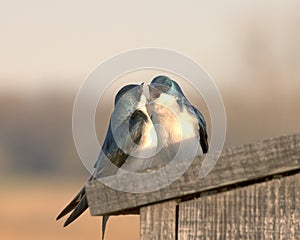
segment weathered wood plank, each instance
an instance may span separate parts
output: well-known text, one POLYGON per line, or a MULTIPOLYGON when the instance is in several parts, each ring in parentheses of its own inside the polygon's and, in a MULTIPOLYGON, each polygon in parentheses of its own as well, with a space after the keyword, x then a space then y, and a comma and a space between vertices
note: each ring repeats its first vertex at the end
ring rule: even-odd
POLYGON ((178 204, 174 201, 168 201, 163 203, 150 205, 140 209, 140 220, 141 224, 140 231, 140 239, 145 240, 175 240, 176 236, 176 207, 178 204))
POLYGON ((179 204, 178 235, 178 240, 201 239, 247 239, 251 240, 260 239, 300 239, 300 173, 286 177, 235 189, 227 192, 219 193, 184 202, 179 204))
MULTIPOLYGON (((145 194, 122 192, 107 187, 99 181, 95 181, 87 185, 86 189, 91 215, 117 214, 121 211, 128 213, 135 212, 138 207, 152 203, 163 201, 205 191, 260 178, 276 174, 300 169, 300 134, 293 135, 270 139, 254 144, 250 144, 231 148, 223 151, 219 160, 213 170, 204 179, 199 179, 199 171, 202 161, 201 157, 196 157, 188 171, 173 183, 165 188, 145 194)), ((120 184, 130 185, 134 184, 136 188, 143 187, 144 182, 135 182, 133 178, 124 174, 117 178, 114 176, 108 178, 112 181, 119 181, 120 184)), ((208 157, 214 158, 213 154, 208 157)), ((154 183, 158 179, 153 179, 154 183)))

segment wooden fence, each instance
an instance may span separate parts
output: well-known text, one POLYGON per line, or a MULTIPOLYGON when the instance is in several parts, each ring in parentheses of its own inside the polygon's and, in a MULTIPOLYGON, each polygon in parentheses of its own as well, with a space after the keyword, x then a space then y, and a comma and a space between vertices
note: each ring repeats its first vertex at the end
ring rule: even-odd
MULTIPOLYGON (((223 151, 218 162, 211 172, 203 180, 198 177, 203 157, 196 157, 187 171, 178 179, 170 185, 162 189, 144 194, 140 193, 136 194, 114 190, 97 181, 88 184, 86 188, 91 215, 96 216, 108 214, 114 215, 125 214, 140 214, 140 239, 206 239, 300 239, 300 134, 293 135, 270 139, 261 142, 230 148, 223 151)), ((132 184, 129 179, 124 178, 124 184, 132 184)))

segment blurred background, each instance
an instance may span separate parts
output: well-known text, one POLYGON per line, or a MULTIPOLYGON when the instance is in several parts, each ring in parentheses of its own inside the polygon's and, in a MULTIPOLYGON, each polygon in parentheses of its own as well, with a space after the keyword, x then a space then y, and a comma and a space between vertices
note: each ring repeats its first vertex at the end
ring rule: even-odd
MULTIPOLYGON (((102 62, 114 55, 132 49, 146 47, 158 47, 176 50, 190 57, 206 69, 216 82, 224 101, 228 121, 225 147, 250 143, 267 138, 299 132, 300 78, 300 2, 296 0, 279 1, 275 0, 185 1, 86 1, 57 0, 47 1, 1 0, 0 17, 0 178, 0 214, 0 239, 100 239, 100 217, 90 217, 88 212, 66 229, 62 228, 63 221, 56 222, 55 217, 80 188, 89 175, 78 157, 72 138, 72 107, 77 91, 90 72, 102 62)), ((96 120, 98 139, 102 142, 113 103, 113 96, 122 84, 148 82, 161 72, 148 70, 129 74, 117 80, 105 93, 97 111, 96 120)), ((139 239, 139 216, 120 217, 111 217, 108 225, 106 239, 139 239)), ((202 110, 207 118, 208 112, 201 99, 185 81, 175 77, 192 103, 202 110)))

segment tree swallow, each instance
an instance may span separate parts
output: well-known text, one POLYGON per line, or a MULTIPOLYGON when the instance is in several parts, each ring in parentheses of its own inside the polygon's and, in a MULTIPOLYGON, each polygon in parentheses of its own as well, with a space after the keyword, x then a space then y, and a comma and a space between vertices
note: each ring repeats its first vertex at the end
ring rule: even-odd
MULTIPOLYGON (((166 76, 156 76, 151 82, 149 86, 152 114, 151 118, 155 127, 159 141, 159 145, 163 146, 162 152, 160 159, 166 162, 162 162, 161 165, 165 164, 170 160, 172 160, 177 151, 171 146, 176 146, 183 141, 195 138, 199 141, 203 153, 208 153, 208 137, 206 129, 206 123, 204 118, 200 111, 193 106, 191 104, 185 96, 178 83, 166 76)), ((196 141, 197 149, 199 146, 196 141)), ((190 150, 184 150, 188 152, 190 150)))
MULTIPOLYGON (((131 84, 132 85, 127 85, 120 89, 115 98, 114 110, 111 116, 108 130, 102 148, 95 166, 95 171, 88 181, 117 174, 122 166, 129 165, 126 169, 131 171, 135 167, 134 164, 128 164, 126 160, 130 159, 131 152, 143 152, 143 149, 154 148, 156 144, 156 138, 155 131, 146 108, 147 100, 143 93, 143 82, 141 85, 131 84)), ((84 186, 70 203, 61 212, 56 219, 57 220, 61 218, 70 212, 73 211, 64 223, 64 227, 68 225, 83 213, 88 207, 87 197, 84 186)), ((103 216, 102 227, 102 239, 104 239, 105 228, 109 216, 103 216)))

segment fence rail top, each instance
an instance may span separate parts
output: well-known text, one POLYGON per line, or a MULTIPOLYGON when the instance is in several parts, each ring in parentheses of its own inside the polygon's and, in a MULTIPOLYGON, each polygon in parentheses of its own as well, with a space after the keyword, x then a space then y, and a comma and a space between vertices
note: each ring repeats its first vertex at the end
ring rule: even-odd
MULTIPOLYGON (((239 146, 226 149, 222 152, 219 160, 211 172, 205 178, 199 179, 199 171, 202 163, 203 157, 199 156, 194 159, 191 165, 185 173, 170 185, 166 187, 152 192, 144 193, 133 193, 117 191, 106 186, 102 183, 96 180, 86 185, 87 197, 91 215, 118 214, 129 214, 138 213, 140 207, 146 205, 164 201, 171 199, 178 199, 197 196, 204 194, 208 191, 212 191, 231 186, 237 186, 248 182, 252 183, 259 179, 262 179, 270 176, 300 171, 300 133, 292 135, 269 139, 256 143, 239 146)), ((144 182, 136 183, 130 174, 123 174, 117 179, 123 184, 135 184, 136 188, 143 186, 144 182)), ((114 175, 105 179, 111 181, 116 181, 114 175)), ((214 160, 214 154, 208 154, 208 157, 214 160)))

